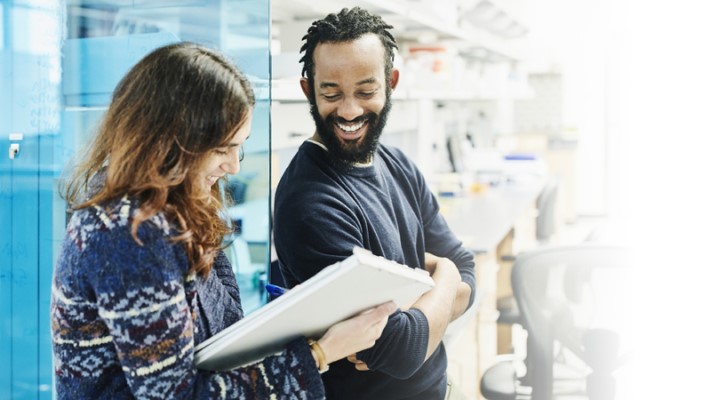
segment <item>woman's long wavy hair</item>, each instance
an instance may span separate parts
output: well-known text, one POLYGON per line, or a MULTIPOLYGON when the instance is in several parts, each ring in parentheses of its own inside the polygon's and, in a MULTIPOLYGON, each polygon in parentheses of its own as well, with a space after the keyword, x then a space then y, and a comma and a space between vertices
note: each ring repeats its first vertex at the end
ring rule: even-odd
POLYGON ((254 94, 245 76, 220 53, 196 44, 183 42, 155 49, 136 64, 118 84, 109 107, 82 161, 76 167, 69 182, 62 188, 63 195, 75 210, 99 204, 127 195, 138 200, 140 205, 131 225, 132 236, 140 244, 138 226, 161 211, 180 233, 171 239, 185 245, 192 270, 203 276, 208 274, 216 254, 222 246, 222 239, 230 230, 220 216, 223 204, 216 184, 208 194, 201 187, 200 166, 215 148, 226 145, 247 118, 255 103, 254 94), (100 190, 86 197, 90 179, 105 166, 105 180, 100 190))

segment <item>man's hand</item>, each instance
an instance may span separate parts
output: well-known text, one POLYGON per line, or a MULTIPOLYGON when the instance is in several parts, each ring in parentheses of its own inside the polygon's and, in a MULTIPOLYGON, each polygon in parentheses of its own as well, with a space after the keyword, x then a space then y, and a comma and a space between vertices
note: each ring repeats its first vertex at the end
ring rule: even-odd
MULTIPOLYGON (((452 311, 450 319, 450 322, 456 319, 464 313, 468 304, 471 293, 471 288, 465 282, 460 282, 457 287, 457 294, 454 302, 452 306, 452 311)), ((444 259, 433 254, 425 252, 425 268, 432 276, 437 268, 437 263, 444 259)))
POLYGON ((347 360, 354 364, 355 364, 355 369, 361 371, 369 371, 369 369, 366 363, 356 358, 356 354, 352 354, 347 357, 347 360))
POLYGON ((425 268, 430 274, 436 286, 421 296, 411 307, 420 310, 428 320, 429 328, 428 344, 426 352, 425 359, 429 358, 439 345, 448 325, 452 318, 453 310, 457 296, 459 284, 462 284, 459 272, 455 264, 449 258, 440 257, 427 253, 425 255, 425 268))

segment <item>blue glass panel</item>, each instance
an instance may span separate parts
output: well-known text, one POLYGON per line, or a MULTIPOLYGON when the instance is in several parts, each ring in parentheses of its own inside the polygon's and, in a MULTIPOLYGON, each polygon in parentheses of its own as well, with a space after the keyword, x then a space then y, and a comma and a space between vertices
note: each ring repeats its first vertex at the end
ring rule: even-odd
MULTIPOLYGON (((0 0, 0 95, 0 138, 0 295, 0 360, 7 366, 12 357, 12 343, 11 339, 12 325, 11 301, 12 297, 12 271, 10 262, 12 255, 11 230, 12 200, 12 185, 10 171, 11 162, 7 155, 10 144, 8 134, 11 122, 11 97, 6 94, 11 93, 12 80, 8 79, 12 69, 12 53, 7 49, 6 40, 8 36, 9 22, 7 1, 0 0)), ((11 398, 12 368, 0 368, 0 398, 11 398)))
POLYGON ((63 93, 65 97, 65 106, 70 107, 83 107, 106 106, 109 102, 113 91, 118 82, 128 71, 135 64, 151 50, 164 45, 178 41, 176 36, 168 32, 157 32, 132 35, 69 39, 65 43, 63 49, 63 93))
POLYGON ((44 210, 40 202, 41 193, 53 191, 46 178, 56 167, 52 159, 52 144, 45 142, 45 138, 52 140, 58 136, 61 122, 60 68, 64 5, 62 1, 17 1, 3 3, 3 44, 2 48, 3 68, 0 78, 2 88, 2 110, 9 110, 1 126, 3 150, 0 178, 7 193, 3 193, 3 228, 3 244, 9 254, 3 259, 2 307, 0 317, 3 325, 2 356, 10 367, 0 383, 0 397, 18 399, 50 398, 52 375, 48 311, 52 264, 40 260, 51 256, 52 250, 41 244, 43 222, 41 218, 44 210), (8 141, 20 146, 20 151, 13 160, 9 160, 7 149, 8 141))

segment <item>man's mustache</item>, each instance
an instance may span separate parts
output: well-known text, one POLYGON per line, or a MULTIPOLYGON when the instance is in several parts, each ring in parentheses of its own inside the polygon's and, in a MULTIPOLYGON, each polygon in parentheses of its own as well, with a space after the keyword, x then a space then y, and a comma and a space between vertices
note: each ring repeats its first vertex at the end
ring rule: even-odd
POLYGON ((374 121, 377 117, 375 113, 371 112, 360 116, 350 121, 338 116, 333 115, 327 116, 327 121, 330 123, 353 124, 357 124, 363 122, 367 122, 374 121))

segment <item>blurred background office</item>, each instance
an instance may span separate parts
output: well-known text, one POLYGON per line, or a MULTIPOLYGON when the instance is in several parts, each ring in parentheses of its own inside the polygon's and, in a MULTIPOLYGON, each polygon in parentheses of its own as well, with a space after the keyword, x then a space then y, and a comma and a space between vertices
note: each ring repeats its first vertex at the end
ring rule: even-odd
POLYGON ((391 24, 400 48, 396 63, 402 74, 382 142, 402 148, 420 166, 452 226, 478 258, 479 299, 470 319, 452 331, 450 373, 463 384, 471 398, 480 398, 479 378, 505 354, 525 359, 526 330, 517 320, 501 321, 512 298, 511 272, 526 253, 555 246, 620 245, 634 250, 632 278, 621 293, 626 308, 625 351, 633 337, 634 368, 628 368, 617 398, 697 398, 703 381, 710 345, 697 325, 704 320, 695 304, 708 304, 708 259, 709 195, 705 188, 709 144, 708 99, 711 65, 701 40, 711 36, 705 17, 688 1, 652 4, 642 1, 532 0, 0 0, 0 313, 0 399, 52 398, 52 366, 48 320, 52 268, 69 212, 56 190, 62 171, 91 136, 110 99, 112 89, 127 69, 153 48, 179 40, 195 41, 221 49, 250 77, 258 98, 242 171, 224 184, 224 192, 236 201, 224 216, 237 229, 225 240, 248 314, 266 303, 264 288, 273 256, 270 237, 271 201, 278 179, 301 142, 315 130, 298 85, 300 40, 312 21, 344 7, 360 6, 380 15, 391 24))

